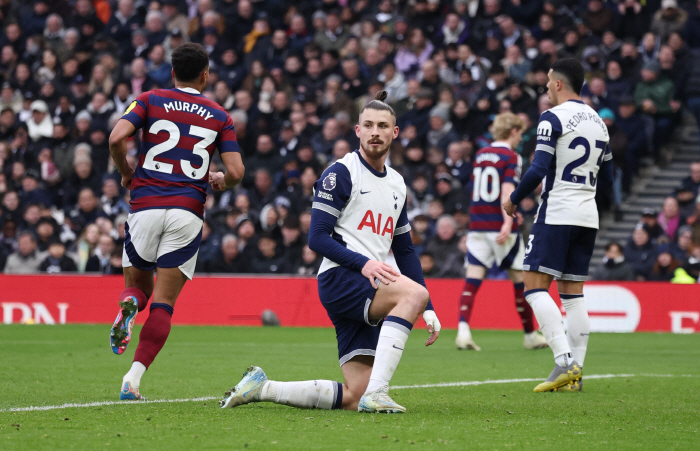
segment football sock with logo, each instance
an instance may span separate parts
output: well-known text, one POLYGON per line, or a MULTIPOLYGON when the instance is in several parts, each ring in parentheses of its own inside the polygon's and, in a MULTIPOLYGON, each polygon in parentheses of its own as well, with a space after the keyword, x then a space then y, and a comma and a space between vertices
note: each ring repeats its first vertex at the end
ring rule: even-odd
POLYGON ((371 393, 380 390, 388 390, 390 381, 399 363, 408 338, 413 325, 409 321, 399 317, 393 316, 387 316, 381 328, 376 350, 375 358, 368 386, 365 393, 371 393))
POLYGON ((152 303, 150 309, 150 314, 143 327, 139 337, 139 342, 134 357, 134 361, 142 363, 146 369, 149 367, 167 340, 171 327, 171 320, 173 311, 173 307, 164 303, 152 303))
POLYGON ((263 387, 261 393, 261 401, 266 402, 271 402, 301 408, 337 409, 341 408, 343 395, 343 387, 341 383, 327 380, 311 380, 309 381, 287 382, 267 381, 263 387))
POLYGON ((524 297, 524 282, 514 283, 516 309, 521 319, 521 321, 525 333, 530 333, 535 330, 534 323, 534 315, 532 309, 524 297))
POLYGON ((566 358, 559 357, 572 354, 568 343, 561 313, 555 302, 550 296, 547 290, 543 289, 535 289, 524 292, 525 298, 530 305, 540 326, 540 329, 554 355, 557 365, 564 366, 569 366, 566 362, 566 358))
POLYGON ((135 287, 130 287, 123 290, 120 295, 119 299, 120 301, 124 299, 128 296, 133 296, 137 299, 138 303, 138 312, 143 311, 146 307, 148 303, 148 299, 143 291, 135 287))
POLYGON ((566 312, 568 329, 567 338, 572 352, 573 358, 580 366, 583 366, 586 354, 587 346, 590 333, 590 320, 585 305, 583 294, 560 294, 561 300, 566 312))
POLYGON ((482 282, 480 279, 466 278, 463 290, 459 300, 459 321, 469 323, 472 313, 475 297, 479 289, 482 282))

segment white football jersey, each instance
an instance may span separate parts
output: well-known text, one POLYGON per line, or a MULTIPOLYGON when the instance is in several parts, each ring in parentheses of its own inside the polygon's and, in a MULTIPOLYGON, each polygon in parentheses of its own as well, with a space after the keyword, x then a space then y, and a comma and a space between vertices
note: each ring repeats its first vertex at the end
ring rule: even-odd
POLYGON ((595 199, 598 174, 602 162, 612 159, 608 144, 609 136, 606 126, 596 111, 582 102, 575 100, 569 100, 542 113, 537 130, 537 151, 543 151, 553 154, 552 163, 544 180, 540 204, 535 222, 554 225, 572 225, 599 229, 599 220, 595 199))
MULTIPOLYGON (((315 195, 312 207, 338 217, 332 237, 348 249, 363 255, 373 260, 384 262, 390 250, 394 236, 411 231, 405 208, 406 194, 406 185, 401 175, 390 167, 386 166, 386 172, 381 173, 372 168, 356 150, 342 158, 325 170, 321 177, 315 184, 315 195)), ((325 257, 319 270, 319 274, 339 265, 325 257)))

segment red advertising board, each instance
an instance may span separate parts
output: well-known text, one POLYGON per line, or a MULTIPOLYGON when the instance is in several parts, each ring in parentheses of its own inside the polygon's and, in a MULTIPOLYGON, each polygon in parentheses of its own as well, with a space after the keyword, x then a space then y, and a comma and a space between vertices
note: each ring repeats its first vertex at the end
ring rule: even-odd
MULTIPOLYGON (((201 276, 186 284, 178 300, 173 318, 174 324, 229 325, 259 325, 262 312, 267 309, 274 310, 283 326, 331 327, 330 322, 318 298, 316 279, 291 277, 211 277, 201 276)), ((8 324, 32 320, 38 323, 56 324, 79 323, 111 324, 117 312, 116 300, 123 287, 123 278, 118 276, 88 276, 36 275, 20 276, 0 275, 0 305, 3 323, 8 324)), ((609 332, 659 331, 682 333, 700 332, 700 285, 678 285, 666 283, 610 283, 590 282, 585 285, 584 293, 593 331, 609 332)), ((515 310, 512 283, 504 281, 484 281, 478 294, 471 322, 473 328, 515 330, 520 328, 519 318, 515 310)), ((445 328, 455 328, 458 320, 457 301, 464 281, 451 279, 429 279, 427 283, 436 312, 445 328)), ((559 302, 554 284, 550 293, 559 302)), ((136 321, 142 323, 148 315, 139 315, 136 321)))

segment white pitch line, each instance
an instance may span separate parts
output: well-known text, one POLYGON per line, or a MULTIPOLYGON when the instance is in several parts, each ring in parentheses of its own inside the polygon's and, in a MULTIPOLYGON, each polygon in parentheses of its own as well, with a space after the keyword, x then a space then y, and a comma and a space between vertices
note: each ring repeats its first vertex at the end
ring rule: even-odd
MULTIPOLYGON (((85 408, 118 405, 145 405, 155 403, 175 403, 208 401, 222 399, 222 397, 209 396, 205 397, 170 399, 161 399, 149 400, 145 402, 123 401, 105 401, 80 404, 76 403, 68 403, 60 405, 46 406, 35 406, 16 408, 0 409, 0 413, 9 412, 18 412, 45 411, 69 408, 85 408)), ((441 388, 447 387, 468 386, 474 386, 490 384, 500 384, 530 382, 541 381, 543 378, 521 378, 519 379, 509 379, 477 381, 447 382, 443 383, 414 385, 392 386, 391 389, 441 388)), ((603 374, 599 375, 585 375, 586 380, 595 379, 619 378, 632 377, 654 377, 661 378, 684 377, 697 377, 696 375, 648 374, 603 374)))
POLYGON ((130 401, 105 401, 80 404, 74 403, 68 403, 60 405, 48 406, 32 406, 28 407, 4 409, 0 410, 0 413, 9 412, 47 411, 68 408, 80 408, 95 407, 117 405, 141 405, 149 403, 172 403, 193 402, 206 401, 218 399, 222 399, 222 396, 216 397, 209 396, 209 397, 186 398, 174 399, 163 399, 149 400, 144 402, 130 401))
MULTIPOLYGON (((500 384, 513 383, 528 382, 541 381, 543 378, 522 378, 520 379, 510 379, 494 380, 476 381, 454 382, 450 382, 431 384, 408 385, 400 386, 392 386, 391 389, 431 388, 451 387, 462 386, 473 386, 491 384, 500 384)), ((605 374, 603 375, 586 375, 585 379, 621 378, 622 377, 634 377, 634 374, 605 374)), ((675 377, 672 375, 658 375, 659 377, 675 377)), ((648 375, 656 378, 657 375, 648 375)))

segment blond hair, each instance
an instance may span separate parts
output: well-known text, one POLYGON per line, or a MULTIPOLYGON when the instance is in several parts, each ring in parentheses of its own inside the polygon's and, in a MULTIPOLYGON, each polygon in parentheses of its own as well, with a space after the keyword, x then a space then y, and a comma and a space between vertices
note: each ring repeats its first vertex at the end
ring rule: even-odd
POLYGON ((492 134, 495 140, 505 140, 509 138, 512 130, 516 129, 520 131, 524 130, 525 124, 521 118, 511 112, 508 112, 497 115, 495 118, 492 127, 492 134))

